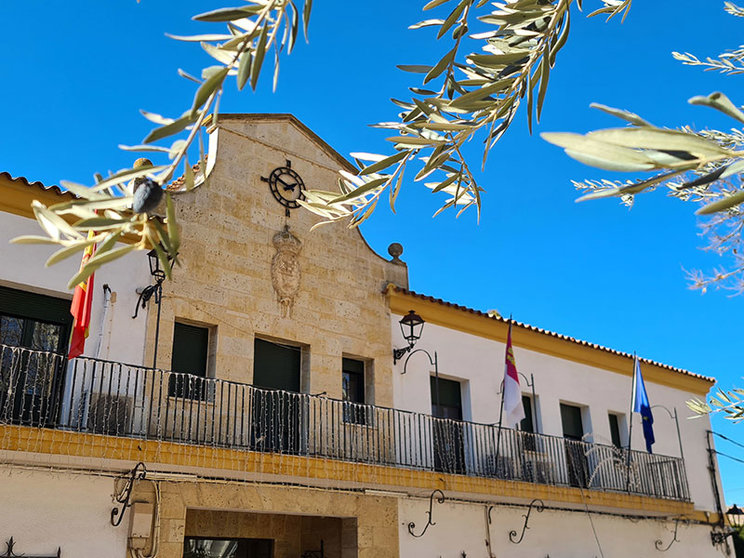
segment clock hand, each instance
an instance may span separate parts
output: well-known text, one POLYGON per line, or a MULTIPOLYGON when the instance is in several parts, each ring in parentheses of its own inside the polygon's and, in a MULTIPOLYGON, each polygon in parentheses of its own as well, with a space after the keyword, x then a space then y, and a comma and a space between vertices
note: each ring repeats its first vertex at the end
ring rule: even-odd
POLYGON ((285 190, 294 188, 294 185, 291 186, 289 185, 283 180, 278 176, 277 177, 277 181, 281 183, 284 187, 285 190))
POLYGON ((286 185, 284 186, 284 190, 287 191, 291 190, 292 191, 295 189, 296 185, 297 184, 294 184, 290 185, 286 185))

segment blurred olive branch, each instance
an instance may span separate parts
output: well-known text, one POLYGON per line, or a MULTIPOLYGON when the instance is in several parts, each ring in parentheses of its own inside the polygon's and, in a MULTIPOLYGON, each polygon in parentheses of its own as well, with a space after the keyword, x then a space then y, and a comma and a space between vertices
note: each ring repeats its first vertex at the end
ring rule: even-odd
POLYGON ((169 277, 171 268, 166 259, 177 260, 180 238, 172 196, 205 184, 207 179, 207 164, 201 126, 211 114, 213 124, 217 122, 220 98, 226 78, 234 75, 239 90, 248 83, 255 91, 267 52, 273 51, 274 88, 278 79, 280 52, 292 52, 301 26, 306 38, 313 0, 304 0, 301 13, 292 0, 247 0, 244 6, 217 9, 194 16, 195 21, 224 24, 227 29, 221 33, 186 36, 168 35, 175 40, 199 43, 203 50, 219 63, 201 70, 201 79, 179 69, 179 76, 198 84, 190 107, 178 117, 170 118, 143 110, 142 115, 157 126, 145 138, 142 145, 120 147, 128 151, 167 154, 172 162, 155 166, 149 159, 139 158, 132 168, 122 170, 105 178, 97 175, 96 184, 90 187, 65 181, 60 184, 77 198, 49 206, 34 201, 33 209, 37 220, 47 236, 31 235, 15 238, 13 242, 22 244, 45 243, 61 247, 46 261, 51 265, 81 252, 91 244, 98 244, 96 253, 68 283, 68 289, 87 279, 98 268, 136 249, 155 249, 169 277), (188 151, 198 137, 199 163, 196 173, 188 161, 188 151), (169 184, 182 162, 183 176, 178 185, 169 184), (186 136, 165 146, 154 143, 181 134, 186 136), (165 196, 165 216, 156 213, 165 196), (120 245, 125 236, 135 241, 120 245), (92 238, 88 238, 87 231, 96 231, 92 238))
MULTIPOLYGON (((744 292, 744 242, 742 235, 744 224, 744 193, 741 178, 744 167, 744 131, 740 126, 727 132, 708 129, 696 130, 687 125, 674 129, 657 127, 634 113, 595 104, 591 106, 626 121, 625 127, 592 131, 586 134, 560 133, 543 133, 541 137, 565 150, 570 157, 596 168, 630 173, 651 172, 652 176, 625 180, 595 179, 574 182, 574 186, 584 193, 577 201, 591 200, 618 196, 625 205, 633 205, 636 195, 653 190, 660 186, 666 187, 670 196, 702 205, 695 214, 707 217, 702 223, 703 231, 709 242, 707 249, 730 258, 732 263, 707 275, 699 271, 689 272, 693 287, 705 291, 710 285, 734 291, 737 295, 744 292)), ((744 46, 724 53, 715 58, 708 57, 702 60, 692 54, 673 52, 673 57, 684 64, 733 75, 744 72, 744 46)), ((689 103, 714 109, 733 119, 738 126, 744 123, 744 111, 720 91, 706 96, 694 96, 689 103)), ((744 9, 725 1, 724 8, 731 15, 744 18, 744 9)))
POLYGON ((688 407, 694 412, 699 415, 721 412, 725 414, 726 418, 736 422, 744 420, 744 389, 736 388, 725 391, 717 387, 716 394, 710 395, 707 402, 700 399, 694 399, 687 402, 688 407))
MULTIPOLYGON (((305 206, 330 221, 346 219, 355 227, 371 215, 385 189, 393 210, 407 171, 415 167, 414 182, 428 179, 427 188, 448 195, 438 213, 453 207, 461 212, 474 205, 480 215, 482 189, 477 183, 461 148, 480 133, 484 141, 483 160, 511 123, 523 98, 527 99, 529 128, 534 117, 539 120, 546 94, 550 70, 569 35, 571 4, 581 8, 582 0, 505 0, 486 7, 488 0, 430 0, 423 11, 441 9, 445 18, 420 21, 411 28, 437 27, 437 41, 451 35, 452 46, 434 66, 400 65, 401 70, 424 74, 422 87, 411 87, 411 101, 393 100, 402 110, 398 121, 378 124, 379 128, 393 130, 398 135, 388 138, 396 152, 387 156, 364 153, 353 154, 360 171, 356 174, 340 171, 339 192, 307 190, 305 206), (460 54, 465 40, 481 45, 481 52, 460 54), (486 32, 470 33, 475 24, 486 27, 486 32), (439 82, 438 91, 425 88, 439 82)), ((62 181, 62 185, 78 199, 46 207, 39 203, 34 206, 35 216, 48 236, 25 236, 14 240, 20 243, 49 243, 61 246, 47 262, 48 266, 80 252, 91 243, 83 233, 93 229, 98 252, 69 283, 70 288, 101 266, 136 249, 155 249, 162 259, 176 259, 180 241, 171 197, 206 183, 208 171, 201 126, 211 114, 213 124, 218 121, 220 98, 226 78, 234 75, 239 90, 248 83, 255 90, 267 54, 273 50, 273 83, 276 88, 281 51, 292 52, 301 26, 307 39, 312 0, 296 4, 290 0, 246 0, 244 5, 217 9, 193 17, 196 21, 226 25, 222 32, 188 36, 168 35, 179 41, 196 42, 219 63, 203 69, 199 78, 179 69, 182 78, 198 83, 191 106, 178 117, 170 118, 144 110, 142 115, 156 125, 139 146, 119 146, 125 150, 169 155, 170 163, 155 166, 147 159, 139 159, 134 166, 97 181, 92 187, 62 181), (200 162, 195 173, 188 160, 188 152, 198 137, 200 162), (166 186, 166 216, 156 215, 166 186), (169 182, 183 162, 183 177, 176 183, 169 182), (135 237, 136 243, 120 247, 119 240, 135 237), (178 135, 186 135, 167 145, 155 144, 178 135)), ((631 0, 598 0, 602 7, 589 15, 626 16, 631 0)))
MULTIPOLYGON (((484 144, 482 163, 484 167, 490 150, 510 126, 522 101, 526 96, 528 125, 531 132, 533 119, 539 120, 546 96, 550 71, 554 67, 558 53, 568 40, 572 3, 582 8, 580 0, 510 0, 490 3, 486 0, 432 0, 423 7, 424 11, 447 8, 440 18, 427 19, 412 25, 410 29, 437 28, 436 40, 451 36, 452 46, 434 65, 399 65, 399 69, 424 76, 420 87, 411 87, 411 101, 392 100, 402 110, 397 121, 379 123, 376 127, 395 131, 396 135, 386 139, 393 144, 394 154, 352 153, 359 170, 357 176, 342 172, 339 182, 340 193, 309 190, 303 205, 324 218, 325 222, 348 220, 351 226, 357 226, 372 214, 382 193, 389 189, 390 206, 393 212, 405 173, 413 166, 416 171, 413 181, 421 181, 435 193, 441 192, 449 196, 435 214, 456 207, 458 217, 466 208, 475 207, 480 217, 482 187, 478 185, 462 151, 463 145, 479 136, 484 144), (462 57, 460 52, 465 38, 480 47, 482 52, 472 52, 462 57), (487 31, 470 33, 476 23, 487 31), (430 89, 432 83, 439 83, 438 90, 430 89)), ((631 0, 603 0, 602 7, 588 15, 626 16, 631 0)))

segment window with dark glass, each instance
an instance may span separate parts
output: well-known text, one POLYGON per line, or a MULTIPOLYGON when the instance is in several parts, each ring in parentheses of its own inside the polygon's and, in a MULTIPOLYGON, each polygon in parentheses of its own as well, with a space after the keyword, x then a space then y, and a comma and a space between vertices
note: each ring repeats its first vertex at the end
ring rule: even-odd
POLYGON ((359 424, 366 424, 365 389, 365 365, 363 361, 349 358, 342 358, 342 398, 346 403, 344 406, 344 421, 359 424))
POLYGON ((254 354, 253 385, 259 389, 252 390, 251 412, 252 416, 251 447, 258 451, 289 453, 295 454, 302 452, 306 439, 305 431, 308 422, 302 420, 306 413, 306 399, 300 395, 303 360, 303 350, 300 346, 286 342, 278 342, 257 338, 254 342, 254 354))
POLYGON ((434 418, 432 424, 434 459, 434 468, 438 471, 461 474, 465 471, 463 426, 461 422, 463 418, 461 388, 461 382, 430 376, 430 389, 432 404, 432 414, 434 418))
POLYGON ((568 470, 569 482, 571 486, 587 486, 588 480, 588 466, 585 453, 585 445, 583 441, 584 430, 582 416, 582 408, 577 406, 561 403, 560 408, 568 470))
POLYGON ((0 286, 0 344, 27 348, 39 351, 66 353, 72 318, 70 311, 70 300, 57 298, 0 286))
POLYGON ((63 383, 66 360, 61 355, 66 354, 72 322, 70 311, 70 300, 52 297, 0 286, 0 408, 5 408, 12 421, 25 424, 42 425, 56 418, 60 394, 63 383))
POLYGON ((620 435, 619 419, 618 415, 610 413, 609 416, 609 421, 610 431, 612 443, 616 448, 621 448, 622 446, 620 435))
POLYGON ((528 451, 534 451, 536 448, 535 437, 534 435, 535 431, 533 407, 531 397, 523 394, 522 401, 525 417, 520 423, 520 431, 524 433, 523 437, 524 449, 528 451))
POLYGON ((520 430, 524 432, 533 433, 535 432, 534 425, 532 407, 532 401, 530 397, 526 395, 522 395, 522 401, 525 417, 520 423, 520 430))
POLYGON ((430 387, 432 402, 432 414, 436 417, 453 419, 458 421, 463 419, 462 410, 461 387, 460 382, 439 378, 437 383, 436 376, 430 376, 430 387))
POLYGON ((169 377, 169 396, 180 397, 194 399, 206 399, 208 395, 207 382, 206 383, 209 346, 209 328, 176 322, 174 326, 173 345, 171 365, 171 369, 174 373, 169 377))
POLYGON ((274 390, 283 390, 289 392, 300 392, 302 356, 302 349, 298 346, 256 338, 254 342, 254 373, 253 384, 257 387, 274 390))

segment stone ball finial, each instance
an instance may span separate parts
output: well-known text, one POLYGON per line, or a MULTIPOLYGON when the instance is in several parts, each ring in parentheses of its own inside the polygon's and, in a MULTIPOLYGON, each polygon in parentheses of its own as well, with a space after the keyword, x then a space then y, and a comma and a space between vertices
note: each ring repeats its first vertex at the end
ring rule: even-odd
POLYGON ((402 262, 399 258, 403 252, 403 246, 399 243, 395 242, 388 245, 388 252, 391 257, 392 255, 392 262, 402 262))
MULTIPOLYGON (((138 158, 133 165, 133 169, 151 166, 153 165, 152 161, 146 158, 138 158)), ((140 185, 144 184, 148 180, 147 177, 141 176, 134 179, 133 183, 135 191, 139 189, 140 185)))

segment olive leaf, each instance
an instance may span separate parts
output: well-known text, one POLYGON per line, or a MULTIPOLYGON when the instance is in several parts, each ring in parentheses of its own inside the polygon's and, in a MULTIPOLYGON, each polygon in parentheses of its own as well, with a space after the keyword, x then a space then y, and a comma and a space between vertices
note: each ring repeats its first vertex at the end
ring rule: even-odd
MULTIPOLYGON (((192 35, 168 34, 175 40, 197 44, 218 63, 193 74, 178 68, 178 74, 196 87, 190 107, 174 118, 142 109, 141 114, 155 126, 146 136, 141 145, 120 145, 120 149, 157 155, 166 154, 171 161, 164 166, 141 160, 134 167, 97 180, 92 187, 68 182, 61 183, 75 197, 47 207, 37 202, 34 206, 35 216, 47 236, 25 235, 14 240, 20 244, 43 243, 61 247, 47 260, 50 265, 67 258, 96 242, 102 241, 95 254, 70 281, 70 287, 86 279, 97 268, 125 255, 133 250, 155 249, 166 267, 163 257, 177 261, 180 238, 173 201, 170 192, 166 192, 166 220, 162 222, 160 216, 143 213, 134 215, 130 210, 136 188, 145 181, 153 181, 156 187, 164 188, 184 161, 183 188, 173 190, 176 194, 208 183, 207 167, 202 138, 202 126, 211 113, 213 123, 217 123, 219 100, 227 76, 236 74, 239 88, 249 81, 255 89, 267 49, 274 50, 274 86, 278 77, 279 51, 292 51, 300 28, 300 11, 296 3, 286 0, 249 0, 242 6, 216 9, 193 16, 196 21, 224 25, 223 32, 209 32, 192 35), (199 142, 200 165, 198 175, 188 163, 187 153, 197 137, 199 142), (170 140, 170 146, 153 145, 172 136, 181 136, 170 140), (93 243, 83 235, 90 231, 95 233, 93 243), (117 247, 117 242, 130 243, 117 247)), ((304 0, 302 7, 302 23, 306 37, 312 8, 312 0, 304 0)))
MULTIPOLYGON (((484 0, 431 0, 422 9, 433 14, 410 27, 414 29, 437 29, 437 39, 451 41, 438 59, 398 65, 399 70, 422 75, 420 87, 410 87, 413 97, 409 100, 392 99, 401 110, 396 121, 378 123, 376 127, 396 131, 387 141, 393 144, 394 152, 376 159, 360 160, 358 174, 365 177, 379 174, 375 187, 360 188, 358 184, 343 194, 343 212, 337 199, 328 200, 328 206, 324 208, 309 203, 307 207, 325 218, 336 220, 345 212, 352 227, 370 216, 367 210, 377 204, 381 191, 390 188, 390 205, 392 209, 404 182, 403 174, 413 172, 414 181, 428 180, 433 192, 449 194, 448 187, 457 183, 457 194, 450 198, 445 198, 441 209, 455 209, 460 215, 463 208, 475 207, 480 216, 482 189, 478 184, 462 152, 463 147, 475 137, 481 135, 484 166, 490 150, 510 126, 522 101, 526 97, 528 126, 532 128, 533 114, 539 119, 546 101, 550 74, 559 53, 568 40, 570 28, 570 12, 575 0, 556 0, 537 3, 533 0, 512 0, 506 3, 489 3, 484 0), (463 45, 480 42, 480 51, 464 52, 463 45), (470 29, 476 27, 479 32, 470 34, 470 29)), ((626 159, 636 161, 636 167, 651 169, 660 165, 650 156, 634 156, 631 149, 616 147, 614 151, 624 153, 626 159)), ((627 12, 629 1, 599 0, 602 4, 603 14, 612 16, 627 12)))

